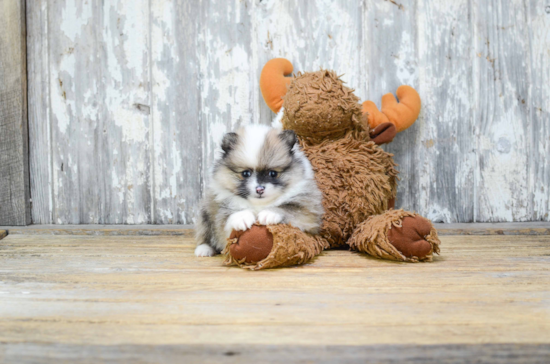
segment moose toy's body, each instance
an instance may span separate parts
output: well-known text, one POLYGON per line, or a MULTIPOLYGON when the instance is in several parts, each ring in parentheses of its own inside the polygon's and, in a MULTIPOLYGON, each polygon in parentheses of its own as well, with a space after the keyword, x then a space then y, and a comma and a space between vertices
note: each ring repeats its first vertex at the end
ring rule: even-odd
POLYGON ((431 260, 434 252, 439 253, 439 241, 435 230, 429 221, 413 213, 402 210, 393 210, 396 193, 397 172, 391 155, 377 145, 391 141, 396 134, 414 123, 420 111, 420 99, 415 90, 407 86, 401 86, 398 90, 399 104, 391 94, 384 95, 381 112, 370 100, 361 105, 351 89, 347 88, 334 72, 325 70, 299 74, 295 78, 283 77, 292 73, 292 65, 286 59, 275 59, 268 62, 262 72, 260 84, 264 98, 274 112, 278 112, 284 128, 295 132, 305 153, 313 167, 317 183, 323 194, 324 217, 320 233, 316 235, 307 234, 289 225, 254 226, 245 232, 233 232, 225 250, 227 264, 233 264, 252 269, 272 268, 304 263, 325 249, 347 245, 352 249, 380 258, 414 262, 431 260))

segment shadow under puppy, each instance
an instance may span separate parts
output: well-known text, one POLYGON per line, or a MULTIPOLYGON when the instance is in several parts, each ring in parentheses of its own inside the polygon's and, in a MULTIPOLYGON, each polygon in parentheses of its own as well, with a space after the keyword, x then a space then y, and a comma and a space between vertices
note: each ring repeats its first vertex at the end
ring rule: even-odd
POLYGON ((315 234, 319 230, 323 213, 322 195, 316 184, 311 164, 300 149, 295 133, 289 130, 285 131, 262 125, 250 125, 240 129, 235 133, 228 133, 224 136, 221 147, 223 152, 214 164, 212 181, 207 190, 206 197, 202 202, 197 220, 197 246, 195 250, 195 256, 212 256, 221 252, 225 247, 232 230, 241 231, 247 230, 255 223, 269 225, 289 223, 303 231, 315 234))

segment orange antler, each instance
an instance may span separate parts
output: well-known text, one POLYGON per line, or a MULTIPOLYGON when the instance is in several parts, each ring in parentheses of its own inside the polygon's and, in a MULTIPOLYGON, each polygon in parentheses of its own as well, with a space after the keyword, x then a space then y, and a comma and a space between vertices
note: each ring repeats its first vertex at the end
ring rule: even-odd
POLYGON ((383 123, 390 122, 396 126, 398 132, 405 130, 415 122, 420 112, 421 102, 419 95, 415 89, 409 86, 404 85, 399 87, 397 90, 398 103, 393 94, 389 93, 382 97, 382 108, 381 112, 372 101, 365 101, 362 105, 362 109, 363 113, 368 113, 369 127, 374 128, 383 123))
POLYGON ((260 78, 260 87, 264 100, 271 110, 276 113, 280 110, 283 104, 282 97, 287 93, 287 85, 291 83, 292 78, 288 77, 283 77, 291 74, 293 70, 292 64, 287 60, 283 58, 275 58, 266 63, 262 70, 260 78))

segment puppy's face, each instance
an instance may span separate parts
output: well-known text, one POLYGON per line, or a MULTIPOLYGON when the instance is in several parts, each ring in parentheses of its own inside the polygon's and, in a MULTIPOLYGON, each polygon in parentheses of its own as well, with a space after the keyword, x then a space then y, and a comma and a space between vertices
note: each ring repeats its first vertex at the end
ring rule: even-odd
POLYGON ((261 205, 271 203, 283 194, 285 190, 301 179, 301 168, 299 164, 293 157, 293 148, 296 143, 296 136, 293 131, 281 131, 258 125, 253 125, 241 129, 236 133, 229 133, 225 135, 222 144, 223 155, 215 169, 214 177, 220 187, 255 204, 261 205))

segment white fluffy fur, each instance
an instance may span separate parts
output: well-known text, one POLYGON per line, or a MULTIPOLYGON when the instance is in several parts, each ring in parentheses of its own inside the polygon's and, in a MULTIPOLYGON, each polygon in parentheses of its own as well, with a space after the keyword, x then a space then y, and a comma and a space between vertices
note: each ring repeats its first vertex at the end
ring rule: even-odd
POLYGON ((225 229, 227 236, 229 236, 232 230, 240 231, 244 231, 248 229, 256 222, 256 218, 253 210, 248 209, 246 210, 239 211, 230 215, 226 222, 225 229))
POLYGON ((196 247, 195 251, 195 255, 198 257, 210 257, 216 255, 216 252, 214 248, 207 244, 201 244, 196 247))
POLYGON ((275 118, 272 122, 272 127, 275 128, 282 129, 282 120, 284 113, 284 107, 281 107, 281 108, 278 113, 277 113, 275 118))
POLYGON ((258 215, 258 222, 263 225, 274 225, 280 223, 283 219, 284 218, 282 214, 273 211, 267 210, 262 210, 258 215))
POLYGON ((237 152, 242 154, 244 162, 245 160, 249 166, 256 166, 258 163, 258 159, 261 149, 264 144, 265 139, 268 132, 269 132, 270 128, 263 125, 252 124, 242 129, 242 147, 237 152))

